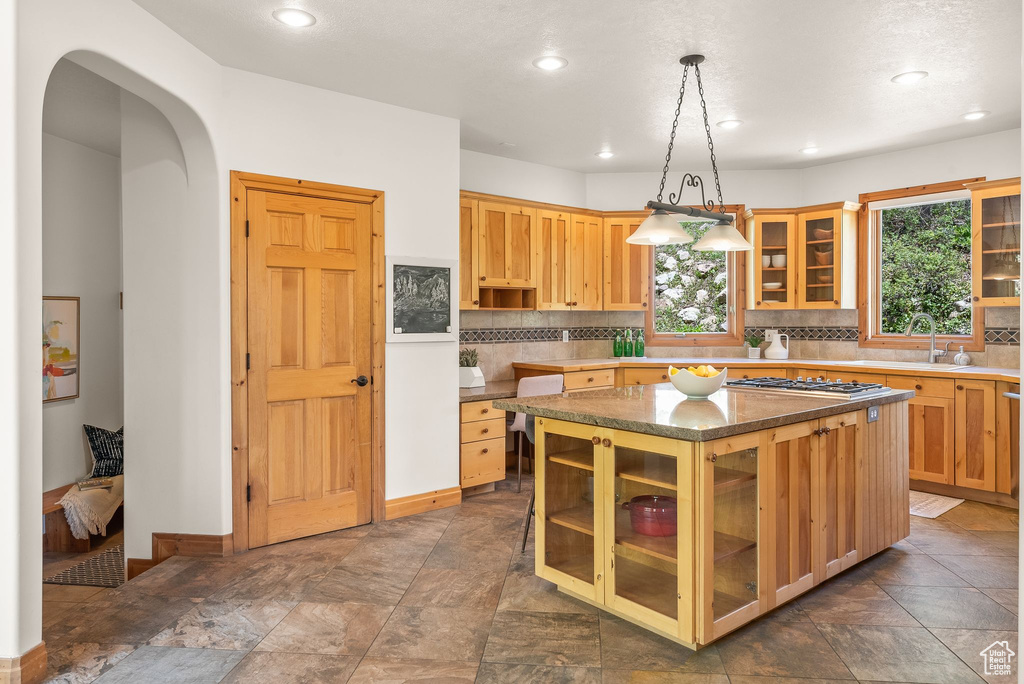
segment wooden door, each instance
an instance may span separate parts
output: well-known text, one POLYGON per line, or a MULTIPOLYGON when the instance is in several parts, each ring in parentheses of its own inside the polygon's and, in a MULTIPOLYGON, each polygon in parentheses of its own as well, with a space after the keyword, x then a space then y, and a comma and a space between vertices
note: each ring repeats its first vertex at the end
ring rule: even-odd
POLYGON ((525 207, 481 201, 478 205, 479 231, 479 282, 482 287, 536 287, 536 255, 537 249, 536 210, 525 207))
POLYGON ((568 310, 572 308, 572 298, 570 276, 570 230, 571 218, 568 213, 543 210, 538 210, 537 215, 538 222, 537 287, 537 309, 542 310, 568 310))
POLYGON ((950 484, 954 483, 954 400, 947 398, 916 396, 909 400, 909 463, 911 479, 950 484))
POLYGON ((839 308, 842 289, 844 240, 842 240, 843 220, 843 210, 828 210, 801 214, 798 218, 797 245, 798 273, 797 309, 828 309, 839 308))
POLYGON ((603 243, 603 226, 600 217, 572 214, 571 219, 570 244, 570 273, 572 307, 577 310, 602 310, 603 300, 603 283, 602 278, 604 262, 603 243))
POLYGON ((479 309, 479 264, 478 260, 479 244, 478 217, 478 204, 476 200, 462 198, 460 202, 460 227, 459 250, 460 270, 459 274, 460 310, 479 309))
POLYGON ((604 232, 603 306, 605 310, 635 310, 646 311, 649 305, 650 290, 651 246, 632 245, 625 242, 626 237, 636 231, 646 216, 639 214, 625 217, 606 217, 603 222, 604 232))
POLYGON ((798 277, 795 216, 791 214, 752 214, 754 250, 750 256, 753 269, 752 289, 753 309, 796 309, 798 277), (765 288, 765 284, 779 283, 781 287, 765 288), (769 266, 764 266, 763 257, 769 258, 769 266), (776 265, 780 260, 784 260, 784 264, 776 265))
POLYGON ((255 547, 370 522, 370 452, 371 430, 370 387, 357 385, 356 378, 370 375, 371 297, 371 207, 367 204, 258 191, 247 193, 248 246, 248 346, 250 357, 248 383, 249 485, 249 546, 255 547))
POLYGON ((607 430, 602 436, 604 472, 603 505, 605 544, 605 568, 604 603, 613 611, 633 618, 663 633, 690 643, 694 642, 694 556, 693 443, 622 431, 607 430), (677 512, 674 530, 658 524, 658 535, 651 535, 634 528, 628 503, 636 497, 651 495, 675 498, 677 512))
POLYGON ((818 468, 819 498, 817 524, 818 549, 815 572, 815 584, 844 570, 857 562, 862 531, 861 520, 863 483, 862 442, 860 435, 860 412, 852 412, 819 420, 818 468))
POLYGON ((780 605, 811 588, 814 584, 815 554, 819 546, 814 527, 820 502, 818 489, 819 447, 819 421, 810 421, 769 430, 768 461, 766 468, 767 513, 768 525, 763 535, 766 539, 763 561, 767 566, 767 596, 769 608, 780 605))
POLYGON ((995 427, 996 397, 994 381, 957 380, 955 396, 955 485, 995 492, 995 454, 996 450, 995 427))

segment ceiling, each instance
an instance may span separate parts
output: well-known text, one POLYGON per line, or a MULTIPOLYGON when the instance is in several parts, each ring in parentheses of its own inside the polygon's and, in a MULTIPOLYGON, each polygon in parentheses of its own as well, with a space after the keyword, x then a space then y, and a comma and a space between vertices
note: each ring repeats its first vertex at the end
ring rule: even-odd
POLYGON ((48 82, 44 98, 43 119, 43 131, 114 156, 120 156, 120 88, 115 84, 94 73, 66 59, 62 59, 55 65, 48 82))
MULTIPOLYGON (((584 172, 661 170, 681 74, 678 57, 696 51, 708 56, 702 71, 719 164, 730 169, 795 168, 1020 127, 1021 97, 1021 5, 1019 0, 860 0, 854 2, 727 0, 560 0, 220 0, 134 1, 223 65, 460 119, 463 148, 584 172), (317 24, 304 30, 283 26, 270 17, 281 6, 299 6, 317 16, 317 24), (543 54, 559 54, 570 62, 562 71, 542 72, 530 63, 543 54), (930 77, 914 85, 891 84, 890 77, 909 70, 928 70, 930 77), (961 115, 978 108, 992 113, 981 121, 965 122, 961 115), (745 122, 730 132, 713 124, 731 117, 745 122), (617 154, 609 161, 594 157, 605 146, 617 154), (816 156, 798 151, 814 144, 822 149, 816 156)), ((706 167, 707 150, 695 87, 685 98, 676 155, 681 170, 695 157, 706 167)))

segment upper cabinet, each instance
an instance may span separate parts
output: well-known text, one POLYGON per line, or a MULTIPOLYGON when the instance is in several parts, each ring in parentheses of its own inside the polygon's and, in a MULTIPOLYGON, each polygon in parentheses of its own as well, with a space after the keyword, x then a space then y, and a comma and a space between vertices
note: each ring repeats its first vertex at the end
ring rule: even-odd
POLYGON ((974 302, 981 306, 1020 306, 1020 255, 1021 245, 1020 178, 1009 179, 965 184, 972 192, 972 285, 974 302))
POLYGON ((480 287, 510 287, 531 288, 536 286, 537 216, 535 209, 507 204, 479 201, 479 259, 478 270, 480 287))
POLYGON ((538 210, 538 234, 536 263, 538 268, 537 289, 537 308, 541 310, 568 310, 572 308, 572 298, 570 272, 571 250, 570 245, 571 217, 570 213, 545 210, 538 210))
POLYGON ((569 266, 572 307, 577 310, 603 310, 603 288, 604 248, 603 221, 599 216, 572 214, 570 222, 570 253, 569 266))
POLYGON ((747 258, 747 282, 751 284, 747 291, 747 309, 794 309, 797 296, 797 267, 796 214, 776 211, 756 209, 746 211, 747 234, 754 248, 747 258))
POLYGON ((460 198, 459 251, 459 308, 463 310, 479 308, 479 284, 478 261, 477 257, 479 244, 478 217, 478 204, 476 200, 464 198, 460 198))
POLYGON ((627 244, 625 239, 638 229, 639 225, 647 217, 647 212, 608 216, 604 217, 604 285, 603 290, 604 310, 647 310, 649 303, 651 273, 651 247, 627 244))
POLYGON ((796 253, 798 263, 796 297, 796 309, 825 309, 856 308, 857 240, 857 215, 860 205, 851 201, 810 208, 797 212, 796 253))

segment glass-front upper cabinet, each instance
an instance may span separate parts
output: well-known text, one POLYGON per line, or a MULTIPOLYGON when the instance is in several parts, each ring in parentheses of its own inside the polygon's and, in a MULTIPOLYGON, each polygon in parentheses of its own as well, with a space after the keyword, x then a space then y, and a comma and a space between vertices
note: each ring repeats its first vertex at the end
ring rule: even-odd
POLYGON ((746 211, 747 234, 754 248, 751 254, 747 256, 747 280, 754 285, 747 292, 747 307, 754 309, 796 309, 797 276, 796 239, 796 216, 773 210, 754 209, 746 211))
POLYGON ((614 610, 639 619, 669 635, 693 643, 693 550, 692 443, 617 431, 602 441, 606 466, 605 481, 605 524, 606 562, 605 603, 614 610))
POLYGON ((857 248, 857 212, 861 205, 850 201, 804 209, 798 214, 796 232, 798 268, 796 295, 796 309, 814 309, 856 308, 857 248))
POLYGON ((721 636, 756 616, 759 612, 760 590, 759 563, 761 518, 759 466, 762 446, 760 434, 746 434, 700 445, 699 471, 701 498, 701 517, 698 528, 700 540, 699 550, 702 566, 698 592, 704 603, 699 609, 700 615, 701 643, 706 643, 721 636))
POLYGON ((1018 306, 1020 299, 1020 255, 1021 245, 1020 178, 966 184, 972 193, 972 277, 973 301, 982 306, 1018 306))
POLYGON ((537 522, 536 535, 536 574, 557 583, 590 600, 599 601, 603 596, 602 581, 601 526, 595 515, 595 501, 601 501, 603 490, 601 479, 595 477, 595 466, 599 471, 601 442, 593 427, 541 418, 535 421, 537 455, 544 460, 537 465, 535 510, 537 522))

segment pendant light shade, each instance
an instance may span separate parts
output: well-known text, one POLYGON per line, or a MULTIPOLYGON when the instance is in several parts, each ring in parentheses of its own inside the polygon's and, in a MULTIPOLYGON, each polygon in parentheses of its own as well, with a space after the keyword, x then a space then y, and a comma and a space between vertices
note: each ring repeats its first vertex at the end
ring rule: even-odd
POLYGON ((693 241, 693 237, 683 229, 679 221, 680 217, 663 210, 655 210, 643 221, 635 232, 626 238, 626 242, 631 244, 642 245, 684 244, 693 241))
POLYGON ((749 251, 754 248, 729 221, 721 220, 705 233, 691 248, 695 251, 719 251, 724 252, 749 251))

